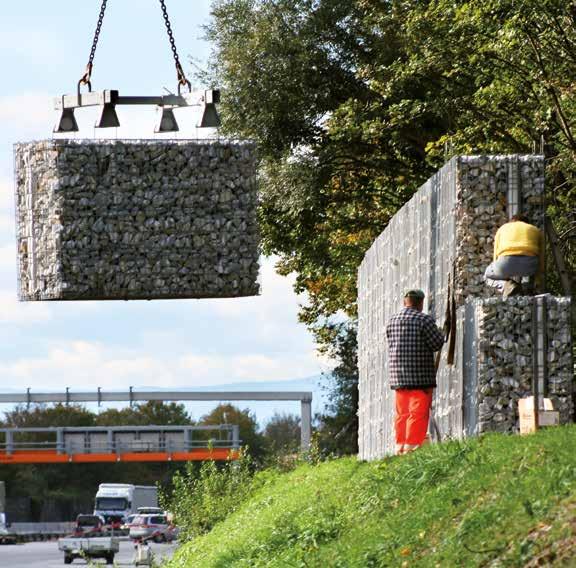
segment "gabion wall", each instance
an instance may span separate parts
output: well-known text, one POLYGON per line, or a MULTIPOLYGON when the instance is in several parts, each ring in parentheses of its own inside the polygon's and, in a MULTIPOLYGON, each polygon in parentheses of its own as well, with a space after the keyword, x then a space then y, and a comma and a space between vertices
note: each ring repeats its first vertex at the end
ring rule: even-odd
POLYGON ((255 149, 252 144, 235 142, 158 140, 138 141, 49 140, 15 145, 16 214, 19 267, 19 295, 21 300, 76 300, 235 297, 259 294, 258 274, 259 239, 256 215, 257 198, 255 149))
POLYGON ((468 299, 494 296, 496 292, 483 284, 483 273, 493 256, 493 239, 498 227, 508 220, 508 211, 519 199, 523 211, 534 224, 541 226, 543 218, 544 162, 542 156, 466 156, 453 158, 434 176, 424 184, 414 196, 392 219, 388 226, 368 250, 359 269, 358 278, 360 400, 359 407, 360 430, 359 434, 360 456, 364 459, 378 458, 394 450, 393 420, 394 397, 387 380, 387 350, 385 327, 391 316, 401 309, 404 290, 415 287, 422 288, 427 294, 425 309, 434 316, 441 327, 444 321, 449 283, 454 291, 458 309, 455 360, 454 365, 446 366, 444 353, 438 374, 438 387, 435 393, 435 415, 443 435, 459 437, 470 431, 471 412, 464 413, 464 407, 479 403, 464 380, 463 367, 475 374, 475 361, 463 350, 481 339, 470 326, 463 307, 468 299))
MULTIPOLYGON (((464 413, 465 433, 469 435, 486 432, 515 432, 518 426, 518 399, 532 395, 532 382, 534 374, 534 364, 533 355, 535 351, 534 330, 535 325, 533 309, 535 297, 513 297, 506 300, 499 298, 470 300, 458 315, 466 317, 464 335, 460 336, 465 365, 459 370, 463 375, 465 406, 464 413)), ((570 299, 546 296, 545 351, 547 370, 547 396, 552 400, 555 410, 560 410, 560 423, 568 423, 572 420, 573 406, 572 394, 574 377, 570 327, 570 299)))

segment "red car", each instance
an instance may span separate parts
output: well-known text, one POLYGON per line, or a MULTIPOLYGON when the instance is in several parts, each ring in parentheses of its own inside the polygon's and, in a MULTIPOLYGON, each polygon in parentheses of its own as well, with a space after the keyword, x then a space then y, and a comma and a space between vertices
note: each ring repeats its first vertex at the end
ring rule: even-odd
POLYGON ((106 522, 102 516, 97 515, 79 514, 76 519, 76 523, 73 535, 81 537, 100 536, 106 531, 106 522))

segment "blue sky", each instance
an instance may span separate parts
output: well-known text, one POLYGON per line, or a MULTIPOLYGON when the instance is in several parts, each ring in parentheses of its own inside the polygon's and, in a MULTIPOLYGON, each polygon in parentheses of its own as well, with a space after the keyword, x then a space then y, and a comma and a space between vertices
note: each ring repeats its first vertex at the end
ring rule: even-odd
MULTIPOLYGON (((57 115, 52 109, 54 96, 73 92, 87 62, 100 4, 100 0, 21 0, 17 2, 3 2, 0 23, 0 299, 0 390, 53 390, 57 389, 86 390, 100 386, 104 389, 126 389, 130 386, 189 387, 296 379, 317 375, 331 365, 317 355, 311 336, 297 320, 298 304, 305 300, 292 293, 292 279, 275 275, 272 258, 262 263, 262 296, 257 298, 146 302, 18 303, 16 297, 16 261, 13 201, 13 142, 50 138, 57 115)), ((118 89, 122 95, 155 95, 176 88, 174 64, 158 0, 109 0, 92 74, 93 90, 118 89)), ((208 21, 210 1, 166 0, 181 61, 195 87, 189 56, 193 56, 200 66, 206 66, 210 47, 202 38, 202 25, 208 21)), ((122 128, 99 131, 98 136, 121 137, 153 137, 155 110, 140 107, 135 110, 118 109, 122 128)), ((77 113, 82 138, 93 138, 96 112, 89 109, 77 113)), ((179 110, 181 137, 196 137, 193 111, 179 110)))

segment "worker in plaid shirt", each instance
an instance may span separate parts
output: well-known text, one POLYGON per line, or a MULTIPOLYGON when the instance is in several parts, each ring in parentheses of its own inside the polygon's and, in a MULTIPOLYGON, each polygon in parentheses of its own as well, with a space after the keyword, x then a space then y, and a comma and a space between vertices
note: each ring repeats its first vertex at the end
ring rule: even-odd
POLYGON ((403 454, 418 448, 426 439, 433 394, 433 390, 436 386, 436 372, 434 362, 434 352, 439 351, 444 343, 444 336, 431 316, 422 312, 425 295, 422 290, 408 290, 404 298, 404 309, 392 317, 386 328, 386 333, 389 349, 389 373, 390 387, 396 392, 396 415, 395 422, 397 454, 403 454))

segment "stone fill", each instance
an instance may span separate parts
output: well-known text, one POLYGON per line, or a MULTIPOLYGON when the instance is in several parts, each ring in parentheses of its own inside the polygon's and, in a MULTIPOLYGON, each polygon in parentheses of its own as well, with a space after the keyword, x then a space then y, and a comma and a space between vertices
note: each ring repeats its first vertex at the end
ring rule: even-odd
MULTIPOLYGON (((444 324, 449 288, 455 293, 456 344, 454 365, 447 365, 444 351, 437 377, 438 387, 435 392, 434 413, 443 436, 458 437, 489 431, 517 431, 517 399, 529 393, 528 376, 532 378, 532 345, 526 337, 532 332, 532 298, 502 300, 497 292, 483 283, 483 273, 493 256, 493 241, 497 228, 507 221, 510 210, 518 200, 531 222, 541 227, 543 218, 544 166, 543 156, 462 156, 453 158, 420 188, 413 197, 392 219, 367 252, 358 272, 359 352, 359 434, 360 456, 364 459, 378 458, 394 451, 394 396, 387 382, 388 357, 385 328, 391 316, 401 309, 404 290, 421 287, 427 295, 424 310, 433 315, 440 326, 444 324)), ((549 298, 548 303, 548 331, 553 339, 549 345, 549 388, 565 422, 570 415, 573 369, 570 357, 571 338, 568 320, 569 300, 549 298)))
MULTIPOLYGON (((534 332, 534 297, 518 297, 505 300, 494 298, 471 301, 469 312, 473 309, 479 340, 470 347, 468 365, 473 357, 476 361, 477 373, 469 373, 464 369, 464 377, 472 396, 476 397, 477 403, 469 406, 470 417, 467 423, 469 433, 496 432, 513 432, 517 430, 518 418, 517 400, 532 395, 534 332)), ((552 401, 555 409, 559 410, 561 423, 570 422, 573 410, 572 389, 573 374, 570 329, 570 300, 546 296, 546 355, 548 396, 552 401)))
POLYGON ((16 214, 19 269, 19 296, 21 300, 89 300, 235 297, 259 294, 259 237, 256 213, 257 200, 255 147, 249 143, 222 141, 146 140, 138 141, 93 140, 50 140, 15 145, 16 214))

